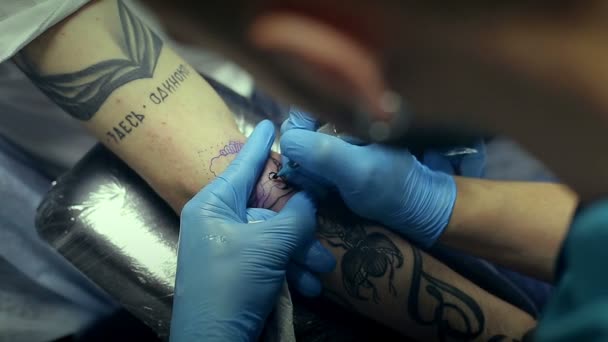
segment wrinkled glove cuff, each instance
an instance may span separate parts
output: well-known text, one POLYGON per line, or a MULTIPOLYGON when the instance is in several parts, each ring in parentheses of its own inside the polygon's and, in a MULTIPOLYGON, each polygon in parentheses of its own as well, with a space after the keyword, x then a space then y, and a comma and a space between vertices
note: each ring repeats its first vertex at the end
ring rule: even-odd
POLYGON ((457 193, 456 183, 453 177, 445 173, 434 171, 416 161, 417 165, 410 174, 406 182, 406 217, 403 222, 409 223, 401 228, 406 236, 410 237, 416 244, 424 248, 429 248, 435 243, 444 231, 450 220, 454 209, 457 193))

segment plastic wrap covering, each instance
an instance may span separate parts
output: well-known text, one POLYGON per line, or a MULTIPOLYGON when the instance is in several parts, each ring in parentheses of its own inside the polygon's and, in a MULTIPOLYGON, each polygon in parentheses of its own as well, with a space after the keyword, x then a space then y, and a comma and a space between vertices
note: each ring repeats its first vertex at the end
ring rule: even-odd
POLYGON ((68 174, 59 179, 39 208, 37 219, 39 234, 67 259, 138 318, 151 327, 162 337, 168 335, 177 254, 178 218, 168 206, 132 171, 105 148, 96 147, 68 174))
POLYGON ((0 209, 0 341, 27 342, 50 341, 84 329, 96 320, 109 314, 116 308, 107 296, 100 295, 96 287, 38 236, 34 224, 35 210, 51 186, 51 181, 36 171, 34 162, 17 147, 0 137, 0 196, 3 200, 0 209))
MULTIPOLYGON (((102 146, 96 146, 69 172, 58 180, 39 208, 36 225, 41 236, 90 279, 151 328, 163 339, 168 337, 176 267, 179 224, 178 217, 137 174, 102 146)), ((356 325, 364 328, 354 329, 352 323, 362 319, 345 312, 330 303, 299 299, 294 308, 294 323, 298 340, 320 341, 325 340, 366 340, 375 325, 371 322, 356 325)), ((256 123, 265 117, 272 117, 278 124, 282 115, 278 106, 261 108, 211 81, 233 111, 240 129, 247 135, 252 131, 256 123)))

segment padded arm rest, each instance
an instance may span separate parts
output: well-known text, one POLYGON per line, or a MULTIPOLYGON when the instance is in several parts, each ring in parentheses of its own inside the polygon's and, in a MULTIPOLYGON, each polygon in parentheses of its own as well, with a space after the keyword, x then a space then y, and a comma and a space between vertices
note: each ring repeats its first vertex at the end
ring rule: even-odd
POLYGON ((166 205, 146 183, 108 150, 98 145, 91 151, 69 172, 60 178, 39 207, 36 225, 40 235, 69 261, 128 310, 157 332, 162 337, 168 336, 177 256, 177 245, 179 220, 170 207, 166 205))

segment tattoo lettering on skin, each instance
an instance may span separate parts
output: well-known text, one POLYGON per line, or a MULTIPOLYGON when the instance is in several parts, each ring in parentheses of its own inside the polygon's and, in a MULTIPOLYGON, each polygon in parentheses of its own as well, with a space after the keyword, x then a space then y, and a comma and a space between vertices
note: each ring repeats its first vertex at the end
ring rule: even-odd
POLYGON ((237 155, 240 151, 244 145, 244 143, 239 141, 229 141, 228 145, 224 145, 217 153, 219 153, 209 161, 209 171, 216 177, 220 174, 223 169, 232 159, 227 159, 237 155))
POLYGON ((149 94, 149 99, 153 104, 158 105, 165 102, 168 97, 172 94, 177 91, 181 84, 187 79, 190 74, 190 72, 186 66, 180 63, 180 66, 168 77, 162 82, 160 86, 157 86, 155 90, 149 94))
POLYGON ((383 278, 388 272, 388 290, 391 295, 397 296, 397 290, 393 283, 395 270, 403 266, 404 258, 397 246, 385 235, 379 232, 369 233, 365 230, 363 221, 358 219, 348 219, 354 215, 341 215, 337 206, 332 206, 332 212, 326 211, 320 214, 318 218, 319 225, 318 236, 334 247, 340 247, 346 250, 341 262, 342 279, 345 290, 351 297, 362 300, 372 299, 374 303, 380 303, 380 298, 377 288, 373 281, 374 278, 383 278))
POLYGON ((260 179, 249 201, 249 206, 254 208, 277 209, 279 208, 274 208, 280 201, 286 198, 295 192, 284 180, 277 176, 277 174, 280 170, 282 166, 281 162, 273 157, 270 158, 267 164, 267 174, 260 179))
POLYGON ((120 121, 117 125, 112 127, 112 129, 106 132, 106 138, 111 141, 115 143, 119 143, 126 137, 133 132, 133 130, 139 127, 143 122, 145 118, 144 114, 139 114, 132 111, 130 114, 125 115, 124 119, 120 121))
POLYGON ((110 95, 118 88, 134 80, 149 78, 153 76, 163 45, 162 40, 142 23, 128 8, 123 2, 118 0, 118 10, 122 32, 122 37, 116 41, 125 57, 101 61, 86 68, 75 72, 51 75, 41 75, 36 67, 23 52, 14 58, 16 63, 33 82, 52 100, 74 117, 81 120, 86 121, 91 119, 110 95))
POLYGON ((445 341, 452 340, 467 341, 475 339, 483 333, 485 325, 485 318, 481 308, 475 300, 464 292, 424 271, 422 255, 418 249, 412 248, 414 263, 412 273, 412 280, 408 300, 408 312, 414 321, 422 325, 436 327, 439 341, 445 341), (436 305, 433 309, 431 317, 423 317, 419 301, 423 287, 425 293, 436 299, 436 305), (454 317, 458 317, 457 321, 459 326, 449 322, 454 322, 454 317))
MULTIPOLYGON (((125 115, 124 119, 120 121, 109 130, 106 133, 107 140, 116 143, 120 143, 125 138, 132 133, 134 129, 138 128, 143 122, 146 115, 132 111, 129 114, 125 115)), ((190 73, 185 65, 181 64, 173 73, 173 74, 162 83, 162 88, 159 86, 156 91, 150 94, 150 100, 155 104, 162 104, 170 94, 173 94, 190 73)), ((146 109, 146 105, 142 105, 142 109, 146 109)), ((241 150, 239 146, 237 150, 241 150)), ((215 172, 211 171, 216 176, 215 172)), ((229 147, 225 147, 226 150, 229 147)))

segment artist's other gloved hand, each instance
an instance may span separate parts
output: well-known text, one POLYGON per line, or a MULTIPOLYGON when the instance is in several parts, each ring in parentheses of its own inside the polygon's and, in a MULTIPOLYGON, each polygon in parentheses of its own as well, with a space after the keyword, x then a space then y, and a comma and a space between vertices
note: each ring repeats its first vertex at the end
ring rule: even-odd
POLYGON ((307 189, 311 179, 329 185, 337 190, 349 208, 358 215, 379 222, 424 247, 429 247, 437 240, 448 224, 454 207, 456 196, 456 187, 453 177, 443 173, 432 171, 421 163, 406 150, 391 148, 375 144, 360 146, 351 144, 337 137, 315 132, 316 122, 305 114, 296 110, 291 110, 290 117, 282 126, 281 150, 283 155, 291 161, 299 164, 299 169, 286 180, 307 189))
POLYGON ((182 211, 178 261, 171 331, 171 341, 251 341, 257 338, 267 317, 273 308, 285 278, 286 270, 291 259, 300 247, 312 241, 315 227, 315 207, 307 195, 300 193, 291 198, 282 211, 274 216, 262 210, 248 210, 246 204, 266 162, 274 136, 274 127, 269 121, 260 123, 239 154, 224 172, 188 202, 182 211), (264 212, 268 215, 266 220, 248 223, 248 218, 262 218, 264 212))

